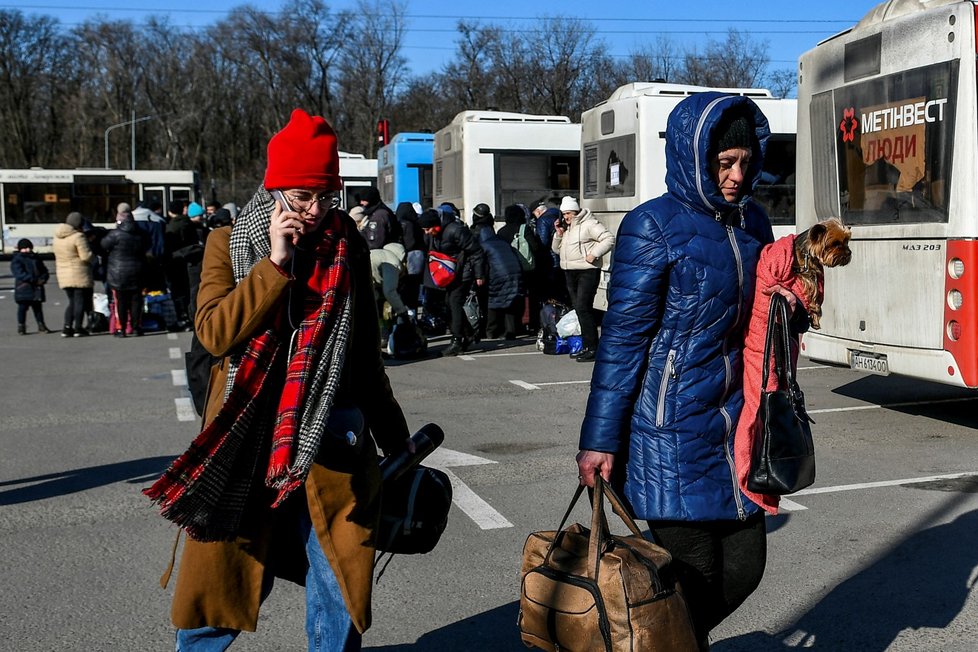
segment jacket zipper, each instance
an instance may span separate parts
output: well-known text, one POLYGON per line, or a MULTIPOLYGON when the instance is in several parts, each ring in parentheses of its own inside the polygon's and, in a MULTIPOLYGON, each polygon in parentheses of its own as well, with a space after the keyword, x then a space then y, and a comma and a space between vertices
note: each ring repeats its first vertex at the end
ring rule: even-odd
POLYGON ((665 402, 669 381, 676 379, 675 363, 676 349, 671 349, 668 354, 660 383, 656 415, 656 427, 662 427, 664 420, 665 402))
POLYGON ((699 145, 707 117, 718 104, 729 99, 729 96, 721 96, 710 102, 701 114, 696 126, 693 143, 694 163, 694 174, 696 189, 705 207, 709 210, 714 210, 705 193, 703 187, 702 180, 699 173, 701 165, 700 160, 700 147, 699 145))
MULTIPOLYGON (((564 582, 586 590, 592 595, 598 612, 599 629, 607 652, 612 650, 610 630, 610 625, 607 619, 604 604, 599 591, 595 583, 572 574, 543 566, 532 570, 554 581, 564 582)), ((556 646, 557 644, 555 631, 548 632, 556 646)))
MULTIPOLYGON (((723 443, 724 452, 730 471, 733 488, 733 495, 736 503, 738 519, 745 520, 746 516, 741 495, 735 464, 730 448, 730 440, 733 428, 733 422, 724 405, 730 390, 732 375, 732 371, 729 359, 729 333, 724 337, 722 350, 725 372, 725 388, 721 401, 720 410, 725 422, 725 431, 723 443)), ((737 312, 734 327, 730 332, 738 332, 738 328, 741 318, 741 311, 743 300, 743 289, 744 281, 743 262, 733 229, 730 225, 724 225, 733 251, 737 270, 738 285, 737 312)), ((719 211, 716 215, 720 220, 719 211)))

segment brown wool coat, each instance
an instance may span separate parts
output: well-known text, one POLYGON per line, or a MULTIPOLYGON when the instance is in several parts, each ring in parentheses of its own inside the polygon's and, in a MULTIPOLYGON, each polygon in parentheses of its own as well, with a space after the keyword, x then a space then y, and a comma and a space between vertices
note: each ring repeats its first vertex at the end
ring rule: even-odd
MULTIPOLYGON (((172 623, 181 629, 214 626, 255 632, 263 584, 268 588, 273 575, 303 584, 307 565, 302 541, 294 532, 294 511, 308 508, 317 537, 336 575, 354 624, 361 633, 369 627, 374 548, 370 543, 377 516, 380 480, 375 447, 370 442, 358 453, 326 454, 323 463, 314 464, 305 484, 305 495, 293 496, 281 508, 269 509, 271 494, 266 490, 256 492, 238 540, 231 542, 203 543, 187 539, 182 555, 172 608, 172 623)), ((214 419, 223 402, 228 353, 240 347, 282 309, 292 280, 265 258, 235 287, 229 252, 230 226, 211 232, 206 243, 195 323, 200 342, 222 361, 212 368, 203 424, 214 419)), ((344 380, 336 401, 350 401, 362 410, 377 443, 388 451, 397 449, 409 434, 404 416, 391 391, 380 354, 378 325, 366 243, 354 234, 351 242, 354 295, 353 319, 344 380)))

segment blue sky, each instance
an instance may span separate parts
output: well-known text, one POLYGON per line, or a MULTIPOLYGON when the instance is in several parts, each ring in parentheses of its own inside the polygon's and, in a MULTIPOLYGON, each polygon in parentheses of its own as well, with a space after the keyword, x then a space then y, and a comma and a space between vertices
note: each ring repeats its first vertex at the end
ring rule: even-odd
MULTIPOLYGON (((492 3, 437 0, 407 0, 408 28, 404 52, 413 73, 420 74, 437 70, 452 57, 456 38, 455 25, 461 17, 499 24, 511 29, 534 30, 539 18, 557 13, 591 21, 613 55, 624 55, 639 44, 655 41, 659 34, 667 35, 679 45, 703 43, 710 38, 722 40, 730 27, 749 32, 755 40, 768 42, 772 68, 794 68, 799 55, 823 39, 857 22, 877 3, 870 0, 821 0, 817 2, 746 0, 738 3, 709 1, 665 2, 619 0, 615 2, 596 2, 592 0, 564 0, 545 2, 533 0, 496 0, 492 3)), ((95 14, 140 22, 149 15, 168 16, 172 25, 189 28, 202 28, 217 21, 229 9, 246 3, 239 0, 212 0, 204 5, 197 0, 71 0, 20 0, 15 4, 5 4, 0 0, 0 8, 54 16, 67 25, 76 24, 95 14)), ((281 7, 279 0, 252 0, 251 4, 267 11, 278 11, 281 7)), ((356 4, 348 0, 338 0, 327 4, 334 9, 352 8, 356 4)))

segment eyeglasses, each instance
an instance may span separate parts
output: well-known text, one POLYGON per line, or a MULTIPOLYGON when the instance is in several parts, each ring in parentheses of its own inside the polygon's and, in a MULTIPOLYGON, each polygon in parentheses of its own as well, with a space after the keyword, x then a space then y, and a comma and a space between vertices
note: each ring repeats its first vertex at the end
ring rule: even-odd
POLYGON ((312 207, 314 203, 319 205, 320 208, 334 208, 338 203, 338 198, 336 192, 330 191, 316 194, 300 191, 298 192, 285 194, 292 208, 297 211, 308 212, 312 207))

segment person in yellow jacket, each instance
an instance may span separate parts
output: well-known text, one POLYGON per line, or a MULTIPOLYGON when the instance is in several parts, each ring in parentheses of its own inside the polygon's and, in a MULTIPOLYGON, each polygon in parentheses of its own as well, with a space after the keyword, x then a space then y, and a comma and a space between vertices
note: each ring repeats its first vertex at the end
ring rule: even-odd
POLYGON ((612 251, 616 237, 595 218, 589 209, 582 209, 574 197, 564 196, 560 205, 561 218, 555 221, 556 233, 552 242, 552 250, 560 257, 560 266, 563 270, 569 295, 581 327, 582 349, 575 357, 580 362, 590 362, 594 360, 598 341, 598 335, 593 306, 594 299, 600 279, 600 272, 604 257, 612 251))
POLYGON ((265 181, 231 226, 217 229, 206 242, 194 329, 201 343, 218 361, 212 369, 204 409, 204 428, 187 451, 145 493, 160 505, 163 516, 181 526, 190 537, 182 555, 172 610, 179 650, 225 650, 242 630, 255 631, 260 605, 278 576, 306 586, 306 629, 310 651, 347 652, 360 649, 361 634, 370 624, 371 585, 381 484, 375 440, 389 455, 411 448, 403 412, 394 398, 382 362, 368 248, 349 217, 334 206, 340 184, 336 135, 324 119, 296 109, 287 125, 269 141, 265 181))

